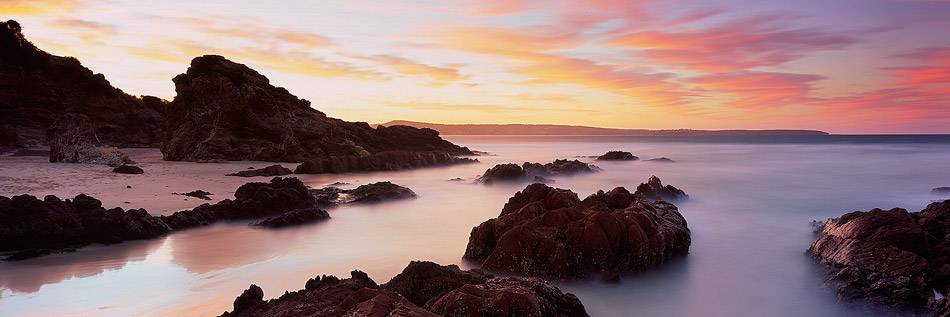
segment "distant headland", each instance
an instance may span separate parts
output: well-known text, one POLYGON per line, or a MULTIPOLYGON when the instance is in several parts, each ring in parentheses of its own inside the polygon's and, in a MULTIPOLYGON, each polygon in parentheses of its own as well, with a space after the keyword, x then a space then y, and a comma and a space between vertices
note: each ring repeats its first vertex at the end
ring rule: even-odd
POLYGON ((628 136, 682 136, 705 135, 830 135, 826 132, 815 130, 707 130, 681 129, 656 130, 644 129, 629 129, 607 128, 585 126, 542 124, 442 124, 397 120, 376 124, 385 126, 402 125, 420 128, 428 128, 439 131, 443 135, 605 135, 628 136))

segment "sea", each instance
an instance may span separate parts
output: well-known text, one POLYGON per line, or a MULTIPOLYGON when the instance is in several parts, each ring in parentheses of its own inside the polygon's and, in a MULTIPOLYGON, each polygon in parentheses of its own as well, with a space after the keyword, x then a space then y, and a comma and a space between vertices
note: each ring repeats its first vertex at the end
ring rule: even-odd
POLYGON ((377 181, 390 181, 411 188, 419 198, 371 205, 350 205, 331 209, 329 221, 277 230, 248 227, 250 221, 228 222, 177 232, 160 239, 91 246, 72 252, 15 262, 0 263, 0 315, 217 315, 231 308, 234 298, 252 283, 263 288, 265 300, 302 288, 308 279, 320 275, 347 277, 353 269, 364 271, 378 283, 385 283, 414 259, 477 268, 461 259, 473 226, 497 216, 508 199, 528 184, 520 183, 477 184, 474 180, 487 169, 499 163, 548 162, 564 158, 592 163, 603 169, 597 173, 556 177, 551 186, 573 190, 582 198, 600 190, 624 187, 632 191, 652 175, 687 192, 691 199, 677 204, 691 231, 692 242, 687 257, 641 273, 624 276, 618 284, 599 281, 554 281, 561 290, 577 295, 591 316, 869 316, 882 314, 854 303, 839 302, 833 293, 820 287, 821 269, 804 253, 816 238, 810 224, 857 210, 901 208, 917 212, 929 203, 950 198, 931 193, 932 188, 950 185, 950 135, 822 135, 800 136, 444 136, 448 140, 488 154, 477 157, 480 163, 405 171, 297 176, 312 188, 343 181, 345 189, 377 181), (611 150, 630 151, 641 161, 601 162, 592 158, 611 150), (646 161, 663 156, 675 162, 646 161))

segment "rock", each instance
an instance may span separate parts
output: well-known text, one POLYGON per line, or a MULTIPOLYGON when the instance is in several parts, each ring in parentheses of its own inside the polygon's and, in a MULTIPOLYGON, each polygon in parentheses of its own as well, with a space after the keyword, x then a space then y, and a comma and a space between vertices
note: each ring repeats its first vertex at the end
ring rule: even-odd
POLYGON ((121 208, 104 209, 99 201, 82 193, 71 200, 62 200, 55 196, 46 196, 42 201, 31 195, 21 195, 10 198, 0 196, 0 252, 19 251, 24 253, 10 257, 12 260, 47 254, 52 250, 70 249, 94 243, 110 244, 128 240, 150 239, 169 233, 172 229, 159 219, 150 215, 144 209, 131 209, 126 211, 121 208))
POLYGON ((374 129, 364 122, 349 122, 327 117, 324 113, 312 108, 310 102, 298 98, 283 88, 272 86, 266 77, 242 64, 235 63, 215 54, 194 58, 187 72, 174 77, 177 95, 168 105, 165 126, 166 131, 161 147, 165 160, 175 161, 195 161, 250 160, 280 162, 302 162, 307 160, 335 156, 361 156, 390 151, 439 151, 454 155, 472 155, 471 151, 442 139, 436 130, 414 128, 406 126, 380 126, 374 129))
POLYGON ((209 192, 201 190, 195 190, 190 192, 184 193, 171 193, 173 194, 193 197, 205 200, 211 200, 211 198, 207 196, 213 195, 213 194, 209 192))
POLYGON ((932 189, 931 193, 936 194, 950 194, 950 187, 939 187, 932 189))
POLYGON ((180 211, 168 216, 159 217, 172 228, 176 230, 210 224, 220 220, 228 220, 258 218, 276 215, 302 208, 311 208, 315 206, 315 200, 309 193, 307 187, 297 178, 287 178, 275 177, 268 183, 253 182, 243 185, 236 190, 234 200, 226 199, 214 204, 204 204, 190 210, 180 211))
POLYGON ((129 165, 123 164, 123 165, 116 167, 112 170, 113 173, 134 174, 143 174, 144 170, 139 167, 133 165, 129 165))
POLYGON ((563 175, 569 175, 577 173, 591 173, 600 170, 596 166, 587 164, 576 160, 570 161, 566 159, 558 159, 553 162, 545 164, 526 162, 521 166, 511 163, 499 164, 489 169, 480 177, 475 181, 490 185, 496 181, 523 181, 532 180, 533 182, 548 183, 553 181, 544 177, 563 175))
POLYGON ((476 159, 454 157, 447 152, 431 151, 392 151, 360 156, 353 155, 347 156, 337 156, 313 159, 304 162, 295 169, 294 173, 301 174, 340 173, 358 172, 403 170, 423 167, 440 166, 468 163, 478 163, 476 159))
POLYGON ((305 288, 294 292, 288 292, 278 298, 267 301, 256 302, 252 298, 253 305, 238 307, 238 301, 250 292, 255 299, 257 291, 253 286, 238 298, 235 302, 234 311, 225 313, 220 316, 374 316, 438 316, 413 304, 398 294, 393 292, 380 289, 373 280, 364 273, 359 271, 353 271, 350 278, 342 279, 332 276, 317 277, 307 281, 305 288))
POLYGON ((76 58, 55 56, 39 49, 24 37, 20 24, 11 20, 0 23, 0 105, 0 146, 30 147, 49 144, 46 133, 55 121, 68 114, 83 115, 88 117, 92 130, 104 147, 153 146, 158 144, 162 134, 164 101, 154 97, 135 98, 112 86, 102 74, 96 74, 84 67, 76 58))
POLYGON ((425 308, 436 314, 448 316, 588 316, 582 303, 576 296, 570 293, 562 293, 560 289, 538 278, 512 277, 488 279, 484 284, 473 285, 469 284, 456 289, 443 296, 428 303, 425 308))
POLYGON ((481 270, 462 271, 457 265, 450 265, 444 266, 428 261, 411 261, 403 271, 381 286, 380 288, 400 294, 417 306, 425 306, 428 301, 438 298, 450 291, 454 290, 467 284, 481 284, 495 276, 481 270))
POLYGON ((671 202, 675 202, 688 200, 689 196, 683 191, 673 186, 669 185, 664 186, 659 178, 654 175, 652 175, 646 183, 642 183, 636 188, 636 193, 640 199, 652 201, 661 200, 671 202))
POLYGON ((655 158, 646 160, 646 162, 658 162, 669 163, 676 162, 673 160, 665 157, 661 157, 659 158, 655 158))
POLYGON ((272 228, 280 228, 284 227, 311 223, 329 219, 330 217, 327 211, 314 207, 312 208, 305 208, 297 209, 280 214, 279 216, 268 218, 262 221, 251 224, 253 226, 272 228))
POLYGON ((632 153, 624 151, 608 151, 608 152, 596 158, 597 160, 601 160, 628 161, 633 161, 640 159, 632 154, 632 153))
POLYGON ((821 286, 832 289, 841 300, 857 300, 876 308, 916 314, 938 314, 940 307, 927 306, 934 303, 934 289, 943 293, 950 293, 950 200, 932 204, 918 213, 909 213, 900 207, 889 210, 874 209, 867 212, 858 211, 846 214, 839 218, 828 219, 824 224, 818 238, 808 250, 808 254, 826 269, 826 274, 821 286))
POLYGON ((293 173, 291 170, 280 165, 273 165, 260 169, 251 169, 235 173, 227 174, 225 175, 228 176, 252 177, 259 176, 281 176, 293 173))
POLYGON ((104 147, 100 145, 91 122, 84 114, 68 114, 58 119, 47 132, 50 149, 50 162, 101 164, 115 167, 126 164, 133 164, 134 162, 118 149, 114 147, 104 147))
POLYGON ((354 189, 345 190, 331 186, 320 189, 313 189, 309 190, 310 194, 315 198, 318 206, 328 207, 332 207, 345 204, 358 203, 373 203, 391 200, 414 198, 418 196, 411 189, 386 181, 369 184, 361 185, 354 189))
POLYGON ((233 313, 238 313, 252 309, 257 305, 264 304, 263 297, 263 291, 258 285, 251 284, 248 289, 243 292, 240 296, 236 298, 233 304, 233 313))
POLYGON ((571 190, 553 188, 543 184, 531 184, 510 198, 498 217, 484 222, 473 229, 463 258, 481 264, 482 269, 504 273, 561 278, 575 278, 616 273, 638 272, 686 255, 691 241, 686 222, 675 206, 663 201, 647 201, 621 187, 606 192, 600 191, 580 201, 571 190))

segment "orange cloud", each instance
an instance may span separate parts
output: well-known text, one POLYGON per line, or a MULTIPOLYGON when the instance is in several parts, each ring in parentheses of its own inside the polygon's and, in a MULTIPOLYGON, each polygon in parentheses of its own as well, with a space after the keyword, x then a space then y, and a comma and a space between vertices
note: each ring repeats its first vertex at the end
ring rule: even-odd
POLYGON ((34 15, 48 15, 51 13, 74 12, 75 10, 86 6, 88 1, 76 0, 0 0, 0 12, 9 15, 23 16, 34 15))
POLYGON ((440 67, 432 66, 413 61, 402 57, 387 55, 376 55, 367 57, 357 57, 364 59, 374 61, 382 64, 393 69, 402 74, 413 75, 427 76, 437 81, 447 82, 465 80, 471 77, 460 73, 457 68, 447 67, 440 67))
POLYGON ((950 48, 944 47, 931 47, 927 48, 921 48, 914 52, 895 55, 895 57, 912 60, 918 63, 927 64, 926 66, 909 66, 893 67, 883 68, 891 75, 897 77, 902 78, 902 81, 891 84, 893 86, 910 86, 950 84, 950 48))
POLYGON ((801 105, 815 101, 809 95, 814 89, 814 83, 826 78, 816 75, 769 72, 738 71, 729 73, 715 74, 693 78, 688 80, 692 85, 690 90, 716 96, 723 96, 735 99, 727 104, 735 107, 745 109, 764 109, 792 105, 801 105))

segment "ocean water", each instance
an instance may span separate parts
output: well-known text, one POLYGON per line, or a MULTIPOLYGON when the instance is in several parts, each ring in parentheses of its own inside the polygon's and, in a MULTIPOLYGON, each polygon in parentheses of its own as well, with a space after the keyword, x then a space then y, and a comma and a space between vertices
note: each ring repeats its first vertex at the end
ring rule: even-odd
POLYGON ((252 283, 263 287, 266 299, 280 296, 284 291, 301 289, 308 278, 325 273, 345 277, 355 268, 366 272, 379 283, 386 282, 414 259, 472 267, 461 260, 471 229, 483 221, 497 216, 507 199, 527 184, 478 185, 472 180, 497 163, 548 162, 559 158, 580 159, 602 167, 599 173, 557 178, 552 186, 571 189, 582 198, 598 190, 624 186, 631 190, 652 175, 687 192, 692 200, 678 204, 690 227, 693 243, 686 258, 640 274, 624 277, 620 283, 584 282, 555 282, 561 289, 576 294, 592 316, 861 316, 877 314, 837 302, 833 294, 819 288, 819 270, 804 252, 815 238, 808 223, 857 210, 900 207, 916 212, 935 199, 950 199, 929 193, 933 187, 950 186, 950 136, 739 136, 667 137, 446 136, 452 141, 493 155, 479 157, 482 163, 408 171, 335 175, 302 175, 301 179, 314 188, 339 181, 356 185, 387 180, 409 187, 420 196, 416 199, 372 205, 346 206, 330 210, 330 221, 278 230, 248 228, 248 221, 224 223, 178 232, 160 239, 84 248, 79 251, 17 262, 0 263, 0 315, 44 314, 147 315, 216 315, 231 308, 232 300, 252 283), (677 162, 597 162, 584 156, 600 155, 609 150, 628 150, 643 159, 669 157, 677 162))

